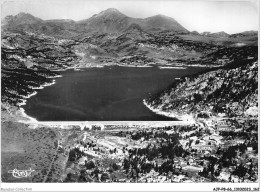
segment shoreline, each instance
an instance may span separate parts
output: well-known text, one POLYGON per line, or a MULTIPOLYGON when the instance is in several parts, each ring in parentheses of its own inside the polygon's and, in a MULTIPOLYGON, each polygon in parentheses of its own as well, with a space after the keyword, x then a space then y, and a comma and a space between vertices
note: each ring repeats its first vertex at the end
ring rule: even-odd
POLYGON ((62 71, 71 70, 69 69, 76 71, 81 71, 85 69, 98 68, 110 67, 117 66, 121 67, 138 68, 149 68, 156 67, 160 69, 186 69, 189 67, 197 67, 214 68, 222 66, 220 65, 209 65, 193 64, 189 65, 185 64, 181 64, 169 65, 170 64, 162 65, 149 64, 141 65, 137 65, 125 64, 127 65, 121 64, 112 63, 110 64, 103 64, 105 65, 100 64, 85 66, 72 67, 68 67, 64 69, 52 69, 52 71, 62 71))
POLYGON ((103 65, 97 64, 98 65, 93 66, 95 65, 86 66, 82 67, 84 66, 74 67, 68 67, 65 69, 54 69, 50 71, 59 71, 57 72, 71 70, 77 71, 81 71, 85 69, 98 68, 111 67, 115 66, 124 67, 142 68, 144 68, 155 67, 151 65, 141 65, 139 66, 135 65, 131 65, 115 64, 107 64, 103 65))
POLYGON ((193 115, 181 115, 171 112, 165 112, 155 108, 148 104, 144 98, 143 103, 144 105, 153 112, 159 115, 160 115, 172 118, 176 118, 180 121, 186 122, 190 124, 192 124, 196 123, 195 119, 191 116, 193 115))
MULTIPOLYGON (((18 104, 19 109, 18 112, 23 117, 21 118, 29 119, 27 120, 20 120, 17 122, 30 123, 28 124, 35 123, 39 123, 39 121, 37 119, 30 116, 25 113, 25 109, 22 106, 26 105, 27 101, 27 99, 28 99, 37 94, 37 91, 34 91, 34 92, 26 96, 24 96, 24 98, 21 103, 18 104)), ((53 79, 51 83, 46 83, 46 82, 38 87, 32 87, 33 90, 37 90, 44 89, 46 87, 54 85, 56 82, 55 78, 60 78, 63 76, 61 75, 57 75, 55 76, 51 76, 46 78, 51 78, 53 79)))
POLYGON ((171 66, 158 66, 159 69, 187 69, 187 67, 171 66))

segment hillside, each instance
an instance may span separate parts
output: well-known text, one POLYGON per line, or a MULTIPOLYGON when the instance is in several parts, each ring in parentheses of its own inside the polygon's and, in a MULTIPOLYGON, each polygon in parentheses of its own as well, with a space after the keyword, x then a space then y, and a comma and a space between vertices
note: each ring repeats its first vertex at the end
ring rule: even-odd
POLYGON ((21 34, 17 33, 5 33, 2 37, 1 48, 1 95, 2 93, 1 99, 2 103, 11 105, 12 106, 17 106, 21 104, 25 98, 34 93, 35 89, 53 83, 53 79, 59 76, 57 72, 52 71, 56 69, 63 69, 75 64, 78 57, 72 52, 68 48, 71 42, 72 41, 64 41, 58 40, 52 37, 41 35, 37 35, 29 33, 25 33, 21 34))
POLYGON ((154 110, 166 114, 170 116, 176 114, 181 117, 188 114, 195 117, 200 115, 205 112, 207 115, 211 114, 215 116, 221 116, 236 117, 240 116, 244 117, 249 116, 257 116, 258 100, 258 64, 257 57, 255 57, 247 60, 229 64, 225 67, 216 70, 212 70, 206 73, 183 78, 173 83, 168 89, 157 95, 151 97, 146 100, 147 104, 154 110))

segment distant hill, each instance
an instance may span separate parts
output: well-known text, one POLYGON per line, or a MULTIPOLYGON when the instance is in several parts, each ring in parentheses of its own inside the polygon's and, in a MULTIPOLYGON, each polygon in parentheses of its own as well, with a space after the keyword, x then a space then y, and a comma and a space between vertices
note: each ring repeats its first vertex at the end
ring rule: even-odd
POLYGON ((221 38, 228 37, 229 37, 229 34, 225 33, 227 32, 222 31, 221 32, 211 33, 210 36, 215 37, 221 38))
POLYGON ((200 33, 196 31, 193 31, 189 33, 192 33, 190 34, 196 35, 200 35, 200 33))
POLYGON ((202 32, 201 35, 210 37, 221 38, 229 37, 229 34, 225 33, 227 32, 222 31, 220 32, 213 33, 209 32, 202 32))
POLYGON ((44 21, 41 19, 33 16, 33 15, 26 13, 22 12, 20 13, 15 16, 9 15, 11 16, 7 16, 1 21, 1 25, 10 25, 14 26, 21 25, 32 24, 41 23, 44 21))
POLYGON ((3 30, 18 32, 25 32, 41 33, 52 36, 68 37, 77 35, 79 33, 74 30, 76 26, 76 22, 72 20, 43 20, 32 15, 27 13, 20 13, 15 16, 8 16, 4 18, 1 22, 2 31, 3 30))
POLYGON ((211 34, 211 32, 203 32, 199 34, 202 34, 200 35, 207 36, 211 34))
POLYGON ((238 33, 230 35, 230 37, 234 38, 241 37, 247 37, 258 36, 258 31, 246 31, 244 32, 238 33))
POLYGON ((169 30, 179 32, 188 32, 188 30, 186 29, 178 23, 175 19, 162 15, 158 15, 151 17, 141 20, 141 22, 139 24, 144 30, 149 31, 154 31, 169 30))
POLYGON ((76 22, 72 20, 43 20, 26 13, 20 13, 15 16, 9 16, 5 17, 2 21, 2 28, 5 29, 15 31, 15 30, 36 32, 57 36, 55 35, 71 36, 82 33, 113 33, 117 34, 122 32, 129 28, 132 24, 136 24, 143 30, 147 32, 156 32, 165 30, 169 30, 179 32, 189 32, 185 28, 178 23, 175 19, 162 15, 158 15, 151 17, 143 19, 133 18, 127 16, 117 10, 118 9, 110 8, 106 10, 94 15, 87 19, 76 22))
MULTIPOLYGON (((229 34, 223 31, 214 33, 208 32, 204 32, 200 33, 200 35, 209 37, 222 38, 232 38, 247 37, 251 37, 258 36, 258 33, 259 32, 251 30, 253 31, 246 31, 238 33, 233 34, 229 34)), ((195 32, 191 32, 192 34, 196 34, 196 30, 195 32)))

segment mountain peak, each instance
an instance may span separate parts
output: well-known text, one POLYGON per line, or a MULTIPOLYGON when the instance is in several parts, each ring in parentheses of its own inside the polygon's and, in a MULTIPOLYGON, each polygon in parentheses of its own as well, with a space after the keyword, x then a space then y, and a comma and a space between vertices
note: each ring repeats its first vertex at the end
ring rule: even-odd
POLYGON ((117 9, 113 8, 109 8, 107 9, 102 12, 107 12, 120 13, 117 9))
POLYGON ((111 8, 107 9, 103 11, 98 14, 94 15, 95 17, 100 16, 125 16, 125 15, 121 13, 121 12, 114 8, 111 8))
POLYGON ((92 16, 91 18, 79 21, 78 23, 83 26, 85 26, 85 30, 90 32, 91 31, 95 31, 108 33, 112 33, 124 30, 125 29, 128 27, 128 17, 117 10, 118 9, 112 8, 110 8, 92 16))
POLYGON ((160 14, 154 16, 146 18, 147 24, 151 30, 155 31, 168 30, 176 31, 181 32, 185 32, 189 31, 182 26, 173 18, 160 14))
POLYGON ((36 17, 28 13, 22 12, 20 12, 20 13, 14 16, 14 18, 19 19, 26 19, 24 20, 30 19, 28 20, 42 21, 42 19, 36 17))
POLYGON ((152 17, 158 17, 167 18, 171 18, 167 16, 162 14, 158 14, 152 17))
POLYGON ((44 21, 43 20, 39 18, 35 17, 32 15, 28 13, 22 12, 18 13, 18 14, 14 16, 10 15, 5 17, 2 22, 3 25, 7 25, 10 24, 15 25, 28 24, 32 24, 40 22, 44 21))
POLYGON ((159 14, 146 18, 149 19, 164 19, 176 21, 174 18, 161 14, 159 14))
POLYGON ((16 17, 21 17, 28 16, 35 17, 31 15, 31 14, 23 12, 21 12, 17 14, 16 17))

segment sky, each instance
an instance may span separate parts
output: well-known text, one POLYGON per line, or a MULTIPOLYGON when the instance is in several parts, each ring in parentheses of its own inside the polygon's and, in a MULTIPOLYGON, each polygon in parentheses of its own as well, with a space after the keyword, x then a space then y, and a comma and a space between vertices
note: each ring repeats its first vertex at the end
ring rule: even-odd
POLYGON ((259 4, 257 0, 245 1, 192 1, 184 0, 181 1, 165 0, 97 0, 93 1, 89 0, 2 0, 1 7, 1 19, 8 15, 15 15, 21 12, 29 13, 44 20, 51 19, 71 19, 76 21, 89 18, 93 15, 98 13, 108 8, 115 8, 124 14, 130 17, 140 18, 144 18, 160 14, 174 18, 183 26, 190 31, 205 32, 203 31, 215 32, 224 31, 230 34, 251 30, 258 30, 259 16, 259 4))

